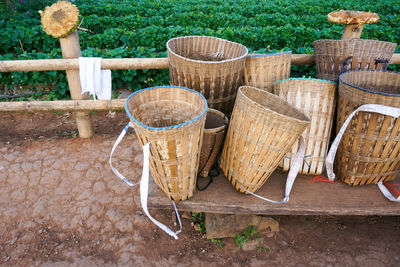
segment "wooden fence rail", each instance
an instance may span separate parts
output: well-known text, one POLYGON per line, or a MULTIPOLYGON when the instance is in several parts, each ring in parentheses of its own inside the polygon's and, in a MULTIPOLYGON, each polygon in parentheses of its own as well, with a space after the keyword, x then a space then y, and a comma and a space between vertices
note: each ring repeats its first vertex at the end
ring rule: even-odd
MULTIPOLYGON (((18 60, 0 61, 0 72, 34 71, 70 70, 79 68, 79 61, 76 57, 75 59, 51 59, 29 60, 18 60)), ((102 60, 102 69, 111 69, 115 70, 130 69, 168 69, 168 58, 120 58, 110 59, 106 58, 102 60)), ((291 65, 315 65, 314 54, 292 54, 291 59, 291 65)), ((400 54, 394 54, 389 64, 400 64, 400 54)))

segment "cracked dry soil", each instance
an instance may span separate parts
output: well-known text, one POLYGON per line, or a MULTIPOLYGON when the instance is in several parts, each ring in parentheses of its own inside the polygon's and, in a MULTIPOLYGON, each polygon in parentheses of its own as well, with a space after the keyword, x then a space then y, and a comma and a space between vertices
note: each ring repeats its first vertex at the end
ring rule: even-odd
MULTIPOLYGON (((222 248, 206 239, 204 235, 193 228, 190 219, 183 219, 183 231, 179 236, 179 240, 174 240, 156 227, 143 215, 139 203, 135 202, 134 194, 138 194, 138 188, 129 188, 114 175, 108 166, 108 159, 113 143, 128 120, 123 112, 100 112, 92 114, 96 135, 88 141, 76 138, 75 123, 70 113, 0 113, 0 266, 149 266, 219 266, 223 265, 242 266, 286 265, 291 266, 400 266, 400 217, 356 216, 274 216, 280 222, 280 232, 273 234, 267 232, 258 234, 264 241, 265 249, 239 250, 233 238, 226 238, 222 248)), ((142 155, 138 141, 133 134, 129 134, 116 151, 114 160, 116 167, 130 178, 137 179, 141 173, 142 155)), ((155 218, 168 225, 174 224, 171 210, 151 210, 155 218)))

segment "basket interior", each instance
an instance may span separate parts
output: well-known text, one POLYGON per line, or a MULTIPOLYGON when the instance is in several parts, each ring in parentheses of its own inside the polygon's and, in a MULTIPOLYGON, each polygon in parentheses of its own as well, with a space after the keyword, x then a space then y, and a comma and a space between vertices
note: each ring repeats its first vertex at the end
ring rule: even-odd
POLYGON ((400 73, 393 72, 375 71, 354 71, 350 72, 346 72, 340 77, 341 81, 351 86, 364 90, 377 93, 384 93, 389 94, 396 95, 400 96, 400 73))
POLYGON ((256 103, 262 106, 266 109, 270 110, 284 116, 290 117, 298 120, 310 122, 309 118, 305 116, 305 115, 278 96, 273 94, 253 87, 247 86, 242 86, 240 89, 243 94, 251 100, 256 103))
POLYGON ((246 47, 240 44, 232 42, 222 39, 213 37, 201 36, 190 36, 186 37, 180 37, 172 39, 168 41, 167 46, 172 52, 180 56, 190 59, 194 60, 207 61, 219 61, 238 58, 247 55, 248 51, 246 47), (220 56, 215 56, 217 52, 220 56))
POLYGON ((169 127, 178 125, 187 122, 196 118, 202 114, 206 108, 206 102, 199 94, 182 88, 172 87, 160 87, 148 90, 144 90, 132 95, 127 101, 128 115, 137 121, 146 126, 158 128, 163 127, 169 127))
POLYGON ((207 112, 207 115, 205 125, 205 129, 214 129, 225 125, 226 122, 224 117, 222 117, 219 115, 215 113, 211 112, 207 112))

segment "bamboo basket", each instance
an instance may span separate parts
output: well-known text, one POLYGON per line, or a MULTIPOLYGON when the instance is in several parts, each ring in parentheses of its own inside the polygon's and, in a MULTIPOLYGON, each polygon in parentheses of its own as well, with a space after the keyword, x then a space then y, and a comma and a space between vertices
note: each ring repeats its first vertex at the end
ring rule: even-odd
POLYGON ((247 56, 246 61, 246 66, 244 78, 245 82, 244 81, 245 85, 252 86, 271 92, 274 82, 281 80, 286 79, 290 77, 291 62, 291 54, 290 50, 285 52, 282 52, 270 54, 251 54, 247 56))
POLYGON ((336 40, 318 40, 313 43, 317 73, 318 78, 337 82, 339 74, 348 70, 371 69, 381 70, 386 68, 398 44, 394 43, 374 40, 369 40, 354 38, 356 39, 336 40))
MULTIPOLYGON (((305 145, 305 153, 303 163, 299 173, 306 174, 321 174, 324 168, 325 160, 328 149, 334 114, 336 86, 335 82, 309 78, 292 78, 276 82, 273 87, 274 92, 306 115, 311 121, 310 127, 307 127, 303 134, 305 145)), ((293 162, 299 148, 299 140, 294 145, 291 150, 284 158, 280 165, 284 171, 288 171, 293 162)))
MULTIPOLYGON (((381 182, 395 179, 400 169, 400 120, 390 116, 367 112, 358 112, 352 119, 343 135, 337 151, 335 162, 335 171, 338 177, 346 183, 354 186, 381 182)), ((350 71, 343 74, 339 77, 339 92, 337 122, 339 131, 349 114, 363 104, 377 104, 400 108, 400 73, 383 71, 364 70, 362 71, 350 71)))
POLYGON ((228 123, 228 118, 221 112, 217 110, 209 108, 207 111, 203 140, 201 151, 199 169, 199 175, 203 177, 207 177, 209 172, 215 161, 221 145, 223 141, 228 123))
POLYGON ((253 193, 259 189, 266 181, 279 164, 285 155, 310 123, 310 120, 298 110, 279 97, 268 92, 254 87, 242 86, 239 89, 222 153, 220 162, 220 166, 227 178, 237 190, 243 193, 245 192, 240 186, 253 193))
POLYGON ((163 87, 154 87, 141 90, 134 93, 129 96, 126 102, 126 110, 134 127, 137 137, 142 145, 146 144, 150 142, 150 170, 155 182, 165 193, 169 198, 175 201, 189 199, 195 191, 201 146, 206 116, 207 104, 205 99, 200 93, 186 88, 174 86, 165 86, 163 87))
POLYGON ((171 84, 188 87, 197 91, 204 95, 208 102, 209 107, 216 109, 228 115, 231 113, 238 89, 243 84, 244 78, 245 61, 248 51, 246 47, 240 44, 218 38, 205 36, 187 36, 170 39, 167 43, 167 46, 171 84))

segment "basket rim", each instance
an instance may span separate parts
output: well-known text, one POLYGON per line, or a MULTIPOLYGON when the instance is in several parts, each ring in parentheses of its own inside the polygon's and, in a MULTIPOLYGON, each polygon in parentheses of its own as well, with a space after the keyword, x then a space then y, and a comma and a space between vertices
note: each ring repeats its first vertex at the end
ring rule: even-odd
MULTIPOLYGON (((229 120, 227 116, 222 112, 216 109, 210 108, 208 108, 207 110, 207 114, 208 112, 216 114, 218 116, 224 120, 224 125, 219 126, 214 128, 204 128, 204 133, 211 133, 218 132, 223 129, 229 125, 229 120)), ((207 118, 206 119, 207 121, 207 118)))
POLYGON ((277 56, 287 54, 292 54, 292 51, 280 51, 282 52, 269 53, 261 54, 255 53, 257 54, 249 54, 246 56, 251 57, 264 57, 277 56))
POLYGON ((248 48, 245 46, 239 43, 220 38, 211 36, 205 36, 207 35, 201 36, 194 35, 191 35, 187 36, 180 36, 169 39, 166 44, 167 50, 167 51, 171 53, 175 56, 182 59, 187 60, 191 62, 200 63, 215 64, 219 64, 226 63, 239 60, 243 58, 246 58, 248 54, 248 48), (213 61, 197 60, 184 57, 174 52, 170 47, 170 42, 178 39, 189 38, 194 38, 192 37, 208 38, 212 38, 220 40, 227 42, 236 44, 245 48, 245 53, 241 56, 229 59, 225 59, 220 61, 213 61))
POLYGON ((369 90, 353 84, 344 81, 342 76, 349 73, 358 72, 371 71, 375 72, 388 73, 392 73, 400 75, 400 72, 391 71, 377 70, 369 69, 366 69, 362 70, 352 70, 342 73, 339 77, 339 82, 341 82, 349 86, 360 90, 369 93, 381 95, 388 96, 400 97, 400 94, 394 94, 390 93, 380 92, 369 90))
POLYGON ((327 82, 337 85, 337 82, 332 81, 324 79, 310 78, 286 78, 288 79, 284 79, 274 82, 273 85, 274 85, 278 83, 290 80, 305 80, 318 81, 327 82))
POLYGON ((142 127, 151 130, 157 130, 157 131, 170 129, 179 128, 200 119, 201 118, 206 114, 208 107, 207 101, 204 96, 200 93, 194 90, 185 87, 168 85, 166 86, 158 86, 141 89, 141 90, 134 92, 130 95, 128 97, 125 103, 125 110, 129 118, 142 127), (202 113, 198 116, 188 121, 175 125, 163 127, 154 127, 146 125, 140 122, 133 117, 130 113, 128 107, 128 103, 130 98, 134 96, 134 95, 147 90, 152 90, 162 88, 170 88, 170 87, 183 89, 198 94, 203 99, 205 103, 205 107, 202 113))
POLYGON ((316 40, 312 43, 313 47, 315 43, 330 42, 338 43, 345 42, 378 42, 382 43, 395 44, 397 48, 397 43, 393 43, 393 42, 379 40, 367 39, 356 38, 352 38, 350 39, 341 40, 333 39, 322 39, 316 40))
POLYGON ((311 121, 303 112, 289 103, 284 99, 280 97, 279 96, 264 90, 257 88, 258 87, 244 85, 239 87, 238 92, 239 93, 249 101, 253 104, 264 110, 267 110, 280 117, 284 117, 289 118, 303 124, 306 123, 310 123, 311 121), (278 112, 268 107, 263 105, 256 101, 250 98, 244 93, 242 89, 247 87, 247 88, 255 89, 255 90, 259 91, 269 97, 272 97, 293 109, 299 113, 300 115, 299 118, 281 113, 278 112), (303 119, 301 118, 300 117, 304 117, 303 119))

